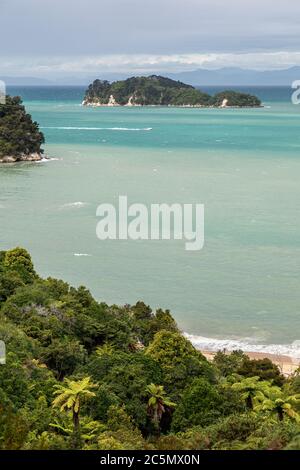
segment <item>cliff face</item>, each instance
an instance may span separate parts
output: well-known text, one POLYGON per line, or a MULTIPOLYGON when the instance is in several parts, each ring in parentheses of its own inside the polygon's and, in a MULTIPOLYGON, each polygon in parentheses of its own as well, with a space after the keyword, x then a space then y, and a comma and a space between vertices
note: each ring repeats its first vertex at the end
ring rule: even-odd
POLYGON ((12 163, 20 161, 41 161, 43 153, 41 146, 44 142, 44 136, 39 130, 38 124, 32 120, 31 116, 27 114, 20 98, 7 96, 5 104, 0 104, 0 163, 12 163))
POLYGON ((260 100, 254 96, 231 91, 227 91, 211 96, 189 85, 163 77, 153 75, 149 77, 133 77, 126 80, 111 83, 107 81, 100 80, 96 80, 88 87, 82 105, 87 106, 142 106, 146 105, 151 106, 174 106, 197 107, 257 107, 261 106, 260 100))

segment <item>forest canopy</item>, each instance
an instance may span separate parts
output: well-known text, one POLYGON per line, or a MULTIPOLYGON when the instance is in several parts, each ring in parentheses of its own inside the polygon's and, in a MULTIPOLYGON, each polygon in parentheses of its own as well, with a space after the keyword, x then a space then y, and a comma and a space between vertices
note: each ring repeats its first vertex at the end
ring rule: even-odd
POLYGON ((229 354, 218 352, 213 362, 209 362, 182 334, 169 311, 160 309, 154 311, 143 302, 124 306, 110 305, 97 301, 85 287, 74 288, 64 281, 51 278, 42 279, 35 270, 30 254, 23 247, 0 252, 0 339, 6 343, 6 364, 0 364, 0 449, 49 450, 61 449, 108 450, 129 450, 274 449, 300 449, 300 378, 299 371, 289 379, 283 377, 278 368, 269 359, 251 360, 240 351, 229 354))
POLYGON ((44 136, 39 130, 38 124, 32 120, 31 116, 27 113, 20 97, 16 97, 6 96, 6 100, 5 104, 0 104, 0 157, 9 156, 15 157, 28 156, 32 154, 39 154, 43 153, 41 147, 44 142, 44 136))

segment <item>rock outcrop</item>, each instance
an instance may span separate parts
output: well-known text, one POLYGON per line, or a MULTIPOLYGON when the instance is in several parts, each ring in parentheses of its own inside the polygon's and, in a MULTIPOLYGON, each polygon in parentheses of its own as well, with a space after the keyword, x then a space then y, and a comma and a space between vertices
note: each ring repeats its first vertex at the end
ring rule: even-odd
POLYGON ((43 152, 42 145, 44 142, 44 134, 40 132, 38 123, 32 120, 31 115, 27 113, 20 97, 13 97, 6 95, 4 103, 0 103, 0 163, 31 162, 36 162, 43 159, 43 152))
POLYGON ((37 162, 42 160, 43 159, 48 158, 39 153, 33 153, 26 155, 26 154, 15 156, 8 155, 2 156, 0 156, 0 163, 7 163, 26 162, 37 162))

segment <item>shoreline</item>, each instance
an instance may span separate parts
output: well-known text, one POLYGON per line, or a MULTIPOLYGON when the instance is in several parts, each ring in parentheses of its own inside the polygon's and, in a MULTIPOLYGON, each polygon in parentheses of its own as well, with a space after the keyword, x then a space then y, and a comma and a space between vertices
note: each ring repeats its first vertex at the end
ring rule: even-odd
POLYGON ((31 153, 33 154, 25 155, 25 154, 17 156, 8 155, 1 157, 0 158, 0 164, 10 164, 26 162, 31 162, 35 163, 36 162, 40 162, 44 160, 48 160, 50 158, 49 157, 40 153, 31 153))
MULTIPOLYGON (((258 352, 244 352, 244 354, 253 360, 264 359, 266 358, 271 360, 275 365, 277 365, 281 372, 284 376, 289 377, 293 375, 300 365, 300 360, 289 356, 258 352)), ((204 350, 199 350, 206 358, 208 361, 212 362, 216 354, 216 352, 204 350)), ((232 351, 225 350, 224 352, 229 355, 232 351)))
POLYGON ((234 340, 226 338, 222 339, 211 338, 193 335, 187 333, 183 333, 186 338, 192 343, 195 348, 203 353, 207 359, 212 361, 216 353, 219 351, 229 354, 234 351, 240 350, 251 359, 261 359, 268 358, 275 364, 278 366, 284 375, 289 376, 293 374, 300 366, 300 344, 296 342, 289 344, 255 344, 251 337, 251 343, 248 337, 234 340))
POLYGON ((135 107, 142 108, 182 108, 187 109, 185 108, 191 109, 189 108, 196 109, 236 109, 260 109, 265 107, 263 104, 259 106, 221 106, 223 105, 217 106, 195 105, 150 105, 132 104, 128 105, 128 104, 123 105, 117 104, 111 104, 105 103, 107 104, 98 103, 86 102, 82 101, 81 106, 87 107, 98 108, 98 107, 103 108, 137 108, 135 107))
POLYGON ((247 353, 269 354, 273 356, 286 356, 300 362, 300 341, 296 341, 296 340, 289 344, 279 343, 263 343, 258 339, 245 337, 235 338, 219 338, 199 336, 183 332, 184 336, 198 349, 212 352, 216 352, 221 350, 232 351, 241 350, 247 353))

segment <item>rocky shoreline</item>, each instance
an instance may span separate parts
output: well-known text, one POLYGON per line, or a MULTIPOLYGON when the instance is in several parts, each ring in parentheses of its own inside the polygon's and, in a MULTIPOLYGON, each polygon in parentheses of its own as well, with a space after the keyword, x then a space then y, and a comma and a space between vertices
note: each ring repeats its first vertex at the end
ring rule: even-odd
POLYGON ((4 156, 0 156, 0 163, 8 163, 27 162, 38 162, 44 159, 45 159, 49 158, 40 153, 32 153, 30 154, 24 154, 16 156, 8 155, 4 156))
MULTIPOLYGON (((198 104, 194 105, 190 104, 180 105, 174 105, 170 104, 166 105, 143 105, 131 102, 130 100, 127 104, 120 104, 115 101, 110 99, 107 103, 102 103, 97 100, 94 101, 86 99, 82 101, 81 105, 87 107, 95 107, 93 108, 102 107, 145 107, 149 108, 153 107, 178 108, 186 108, 209 109, 253 109, 253 106, 234 106, 228 105, 228 100, 226 99, 223 100, 222 104, 218 105, 204 105, 198 104)), ((265 107, 261 104, 260 106, 256 106, 255 108, 261 108, 265 107)))

